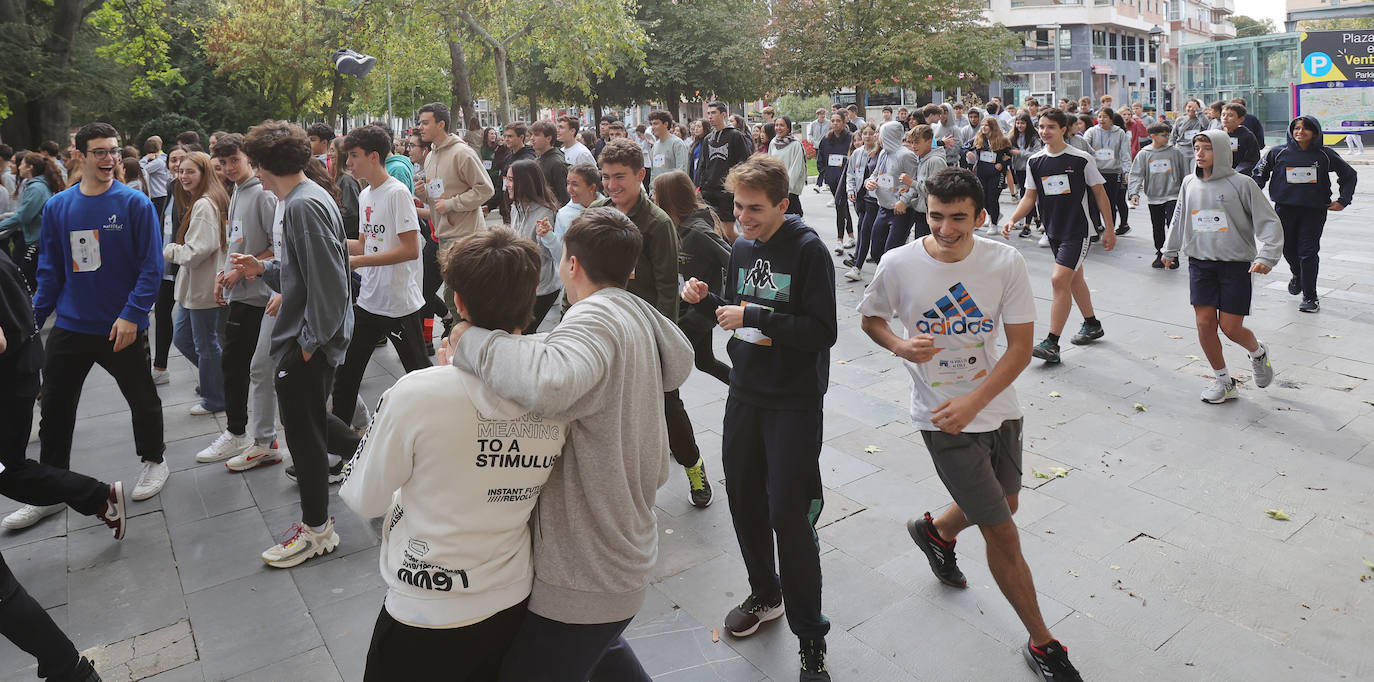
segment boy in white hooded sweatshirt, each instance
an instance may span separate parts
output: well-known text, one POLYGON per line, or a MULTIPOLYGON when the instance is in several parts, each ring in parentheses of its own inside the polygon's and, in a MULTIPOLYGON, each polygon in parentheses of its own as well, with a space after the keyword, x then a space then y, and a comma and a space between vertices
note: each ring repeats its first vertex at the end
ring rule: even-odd
POLYGON ((1237 397, 1236 380, 1229 375, 1217 329, 1246 350, 1252 362, 1256 385, 1264 389, 1274 377, 1268 349, 1243 323, 1250 310, 1253 274, 1267 274, 1283 253, 1282 223, 1256 183, 1232 169, 1230 141, 1225 130, 1211 130, 1194 135, 1196 172, 1182 181, 1176 212, 1163 249, 1163 264, 1170 267, 1184 250, 1189 256, 1190 301, 1194 308, 1199 342, 1216 377, 1200 397, 1204 402, 1218 404, 1237 397))

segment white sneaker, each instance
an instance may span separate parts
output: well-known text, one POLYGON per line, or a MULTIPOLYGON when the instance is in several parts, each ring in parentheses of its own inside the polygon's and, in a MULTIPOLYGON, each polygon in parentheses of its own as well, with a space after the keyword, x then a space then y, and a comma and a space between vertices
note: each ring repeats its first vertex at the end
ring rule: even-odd
POLYGON ((254 444, 225 462, 225 466, 231 471, 242 472, 258 467, 281 463, 282 457, 279 450, 254 444))
POLYGON ((278 568, 289 568, 298 565, 311 558, 331 552, 338 546, 340 539, 334 529, 334 521, 332 516, 322 530, 317 533, 301 523, 293 524, 286 539, 282 543, 274 545, 261 554, 263 561, 269 565, 278 568))
POLYGON ((1221 404, 1228 400, 1238 398, 1237 383, 1233 377, 1225 384, 1215 377, 1209 387, 1203 391, 1201 395, 1201 400, 1211 404, 1221 404))
POLYGON ((835 207, 835 201, 832 197, 832 199, 828 200, 826 206, 831 208, 835 207))
POLYGON ((862 272, 857 268, 852 268, 843 274, 846 280, 853 281, 860 281, 862 278, 862 272))
POLYGON ((170 372, 165 369, 158 369, 154 368, 151 372, 152 379, 155 385, 165 385, 169 383, 170 379, 170 372))
POLYGON ((0 526, 6 529, 15 530, 31 527, 46 517, 59 513, 67 508, 67 504, 62 503, 51 505, 42 506, 30 505, 25 505, 7 516, 0 522, 0 526))
POLYGON ((214 412, 205 407, 203 403, 197 403, 189 409, 189 414, 195 416, 201 416, 214 414, 214 412))
POLYGON ((1270 354, 1269 349, 1265 343, 1261 342, 1259 343, 1262 354, 1257 358, 1251 358, 1252 366, 1254 373, 1255 385, 1260 388, 1265 388, 1272 382, 1274 375, 1274 370, 1270 361, 1270 354))
POLYGON ((164 463, 157 463, 145 461, 143 467, 131 496, 132 500, 139 501, 148 499, 158 494, 164 486, 169 474, 169 467, 164 463))
POLYGON ((1049 240, 1047 234, 1042 234, 1038 242, 1038 247, 1050 247, 1049 240))
POLYGON ((219 435, 208 447, 200 451, 196 456, 196 462, 201 463, 208 463, 220 461, 233 457, 253 445, 253 439, 246 434, 236 435, 227 430, 219 435))
POLYGON ((851 249, 855 247, 855 241, 853 236, 847 236, 844 241, 842 245, 843 249, 851 249))

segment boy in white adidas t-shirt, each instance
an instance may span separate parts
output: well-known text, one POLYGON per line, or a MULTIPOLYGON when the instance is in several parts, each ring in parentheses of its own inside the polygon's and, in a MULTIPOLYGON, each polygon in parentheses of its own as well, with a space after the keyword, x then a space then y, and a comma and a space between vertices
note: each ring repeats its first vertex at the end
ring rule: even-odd
POLYGON ((1029 665, 1046 680, 1081 680, 1068 658, 1066 649, 1051 636, 1038 607, 1033 580, 1020 549, 1018 531, 1013 519, 1021 482, 1022 417, 1012 383, 1030 361, 1036 310, 1024 261, 1015 247, 973 236, 985 217, 983 185, 967 170, 947 169, 926 181, 928 218, 932 234, 886 253, 861 302, 862 328, 877 344, 903 359, 912 381, 911 416, 954 503, 935 519, 928 513, 907 523, 909 534, 926 555, 938 580, 963 589, 968 583, 956 563, 954 550, 956 534, 976 524, 986 541, 989 571, 1031 635, 1023 653, 1029 665), (894 334, 888 322, 895 314, 905 327, 908 339, 894 334), (999 356, 996 348, 999 332, 1006 337, 1007 353, 999 356))
POLYGON ((422 309, 425 303, 421 287, 423 271, 418 217, 408 189, 386 171, 384 162, 391 150, 390 136, 381 128, 369 124, 349 131, 344 143, 347 161, 355 176, 369 184, 359 195, 359 239, 349 241, 350 266, 362 279, 354 310, 354 331, 344 362, 336 371, 333 393, 333 413, 347 424, 352 421, 357 394, 367 365, 379 341, 389 338, 406 373, 430 366, 423 336, 422 309))
MULTIPOLYGON (((348 472, 339 496, 364 518, 384 517, 380 569, 389 589, 372 637, 364 680, 495 680, 503 657, 525 617, 534 576, 529 518, 554 464, 558 461, 566 434, 565 425, 530 413, 498 395, 473 374, 446 363, 405 375, 383 395, 373 424, 348 472)), ((515 334, 530 325, 541 260, 534 244, 508 230, 491 230, 463 237, 445 255, 445 280, 465 321, 515 334)))

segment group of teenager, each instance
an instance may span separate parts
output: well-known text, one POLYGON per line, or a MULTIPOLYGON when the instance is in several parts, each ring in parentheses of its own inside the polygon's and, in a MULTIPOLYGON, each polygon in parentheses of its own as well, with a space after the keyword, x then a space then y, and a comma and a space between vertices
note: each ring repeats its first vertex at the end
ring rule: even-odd
MULTIPOLYGON (((328 485, 359 515, 383 518, 380 567, 388 588, 367 655, 366 679, 648 680, 623 632, 643 604, 658 550, 654 503, 674 461, 686 471, 692 505, 709 506, 712 489, 679 389, 694 365, 730 386, 721 433, 724 482, 750 591, 723 619, 727 634, 745 638, 784 614, 799 642, 800 680, 828 680, 817 523, 824 504, 819 459, 830 347, 837 341, 836 274, 831 250, 799 213, 807 152, 783 116, 760 154, 723 103, 710 102, 700 145, 681 138, 668 111, 649 114, 651 144, 612 134, 584 143, 577 118, 505 126, 503 159, 486 153, 490 135, 460 139, 443 104, 421 107, 417 126, 398 142, 381 126, 360 126, 339 139, 327 128, 268 121, 242 134, 217 134, 207 156, 187 140, 163 155, 155 140, 141 164, 144 187, 175 178, 161 198, 121 183, 119 134, 105 123, 85 125, 74 138, 79 184, 46 200, 39 217, 34 286, 7 255, 0 255, 0 373, 11 415, 0 443, 0 492, 27 503, 4 524, 19 529, 68 508, 99 517, 121 538, 128 520, 123 487, 67 471, 82 382, 94 363, 109 371, 129 403, 141 471, 132 499, 152 498, 166 482, 159 377, 146 332, 167 287, 176 303, 172 339, 199 375, 197 412, 225 411, 228 428, 195 457, 238 472, 283 461, 274 430, 279 416, 300 494, 301 519, 261 557, 271 567, 290 568, 338 547, 328 485), (370 414, 357 398, 366 366, 382 341, 391 340, 405 372, 370 414), (23 455, 41 385, 40 462, 23 455), (716 327, 729 333, 727 366, 711 350, 716 327), (437 316, 447 332, 434 350, 425 333, 437 316), (500 229, 485 224, 492 209, 509 215, 500 229)), ((1326 213, 1350 204, 1355 172, 1323 144, 1319 123, 1302 116, 1261 160, 1242 103, 1224 105, 1219 131, 1199 125, 1192 101, 1174 124, 1152 123, 1139 150, 1107 106, 1089 123, 1034 101, 1004 125, 999 103, 969 111, 970 126, 959 126, 957 107, 933 105, 875 125, 848 111, 824 112, 805 133, 838 209, 836 248, 857 282, 870 255, 878 265, 858 307, 867 336, 901 359, 911 378, 912 415, 954 504, 906 524, 940 583, 966 588, 954 551, 958 533, 978 525, 994 579, 1028 631, 1023 657, 1042 680, 1080 679, 1041 616, 1014 522, 1021 467, 1021 413, 1011 384, 1033 357, 1059 362, 1059 337, 1075 302, 1085 318, 1074 344, 1102 337, 1082 268, 1093 240, 1115 247, 1115 192, 1149 204, 1160 268, 1174 268, 1186 253, 1199 340, 1216 376, 1201 398, 1215 404, 1236 397, 1217 330, 1248 350, 1260 388, 1274 377, 1267 347, 1246 328, 1252 277, 1288 257, 1294 292, 1315 303, 1317 248, 1326 213), (1039 222, 1055 259, 1049 334, 1034 345, 1035 310, 1024 259, 1011 245, 975 236, 979 227, 999 224, 1002 181, 1020 198, 1000 233, 1039 222), (1340 197, 1331 202, 1329 172, 1339 176, 1340 197)), ((0 562, 0 631, 38 658, 40 677, 89 681, 99 677, 0 562)))

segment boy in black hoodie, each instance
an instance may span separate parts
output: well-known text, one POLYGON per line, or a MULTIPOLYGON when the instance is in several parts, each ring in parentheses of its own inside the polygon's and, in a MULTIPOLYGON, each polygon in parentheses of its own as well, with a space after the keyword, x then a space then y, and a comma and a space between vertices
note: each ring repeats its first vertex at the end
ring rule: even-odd
POLYGON ((1351 203, 1357 180, 1356 171, 1336 153, 1324 146, 1321 124, 1313 117, 1301 116, 1289 123, 1288 144, 1272 147, 1255 168, 1253 176, 1261 189, 1270 181, 1269 193, 1283 227, 1284 237, 1283 254, 1292 274, 1288 287, 1289 294, 1303 296, 1299 311, 1314 313, 1320 309, 1315 287, 1318 272, 1320 240, 1329 211, 1341 211, 1351 203), (1331 172, 1338 174, 1339 198, 1331 201, 1331 172))
POLYGON ((801 640, 802 681, 828 681, 824 660, 829 622, 821 612, 821 574, 815 524, 823 506, 819 458, 822 440, 822 405, 828 382, 829 349, 836 341, 837 329, 834 267, 822 239, 798 217, 786 216, 789 176, 778 159, 760 154, 733 168, 726 182, 741 226, 741 237, 734 243, 726 283, 727 300, 709 291, 708 285, 692 277, 684 286, 681 298, 734 334, 727 347, 733 366, 724 421, 722 456, 731 513, 752 593, 726 617, 726 630, 740 638, 754 633, 763 622, 781 617, 785 609, 791 629, 801 640), (781 572, 787 579, 780 583, 774 560, 774 536, 781 572))
POLYGON ((714 100, 706 105, 706 118, 712 129, 706 137, 696 176, 697 186, 701 191, 701 195, 708 205, 715 209, 728 235, 735 235, 733 207, 733 199, 724 185, 726 177, 732 168, 751 156, 751 145, 745 133, 729 125, 728 106, 714 100))
POLYGON ((1261 144, 1250 130, 1243 125, 1247 113, 1244 105, 1233 102, 1223 106, 1221 120, 1223 129, 1231 139, 1231 147, 1233 168, 1238 174, 1250 175, 1259 161, 1261 144))

